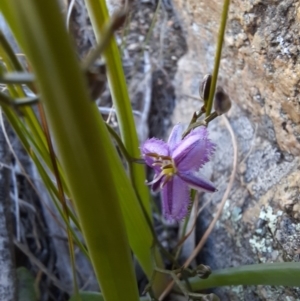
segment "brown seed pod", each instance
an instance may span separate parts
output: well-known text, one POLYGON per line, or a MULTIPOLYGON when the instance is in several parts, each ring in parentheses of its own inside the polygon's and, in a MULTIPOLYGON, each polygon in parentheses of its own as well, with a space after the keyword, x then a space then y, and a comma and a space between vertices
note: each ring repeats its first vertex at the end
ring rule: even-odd
POLYGON ((219 116, 229 111, 231 107, 231 101, 228 95, 223 89, 222 87, 218 86, 216 90, 214 101, 214 108, 216 112, 219 116))
POLYGON ((200 97, 204 100, 205 105, 208 100, 210 91, 212 76, 210 74, 206 74, 208 75, 205 75, 199 87, 199 93, 200 97))
POLYGON ((127 16, 128 15, 126 10, 122 10, 118 11, 114 14, 113 15, 111 21, 111 25, 112 31, 116 31, 120 28, 122 27, 126 20, 127 16))
POLYGON ((211 269, 210 267, 206 265, 200 264, 201 265, 197 266, 196 270, 197 276, 203 279, 204 279, 208 278, 211 273, 211 269))

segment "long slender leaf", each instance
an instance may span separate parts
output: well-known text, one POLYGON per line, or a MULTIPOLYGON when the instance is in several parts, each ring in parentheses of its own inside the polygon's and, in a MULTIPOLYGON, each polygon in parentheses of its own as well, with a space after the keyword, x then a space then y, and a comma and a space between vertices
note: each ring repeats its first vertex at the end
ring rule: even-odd
MULTIPOLYGON (((139 145, 129 97, 121 60, 119 50, 113 37, 108 45, 103 54, 106 62, 109 83, 113 100, 116 110, 121 133, 122 139, 127 151, 131 157, 136 158, 140 157, 139 145)), ((148 188, 145 185, 145 170, 143 166, 136 164, 129 164, 130 174, 131 180, 145 213, 147 214, 152 222, 152 217, 150 214, 150 201, 148 188)), ((109 17, 105 1, 101 0, 85 0, 97 40, 100 41, 109 17)), ((154 279, 152 288, 155 294, 159 295, 162 291, 167 281, 166 275, 157 273, 154 279)), ((140 262, 149 279, 152 277, 154 265, 152 256, 148 252, 148 259, 143 262, 140 262)), ((137 245, 136 248, 141 248, 140 252, 150 251, 153 241, 152 237, 146 245, 137 245)), ((163 267, 163 262, 159 252, 156 248, 154 253, 157 266, 163 267)), ((122 210, 131 210, 131 207, 124 205, 122 210)), ((136 223, 133 216, 131 216, 133 223, 136 223)), ((145 217, 140 222, 146 223, 145 217)), ((128 214, 125 214, 125 222, 127 219, 128 214)))
POLYGON ((292 262, 286 263, 272 263, 249 265, 213 271, 211 275, 207 279, 203 280, 195 277, 190 279, 190 283, 193 291, 222 286, 241 285, 262 285, 285 286, 289 286, 300 287, 300 263, 292 262))

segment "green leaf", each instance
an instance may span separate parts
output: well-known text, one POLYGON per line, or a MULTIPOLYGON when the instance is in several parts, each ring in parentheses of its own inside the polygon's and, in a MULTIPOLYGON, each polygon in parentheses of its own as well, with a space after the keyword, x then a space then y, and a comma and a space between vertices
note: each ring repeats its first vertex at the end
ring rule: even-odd
POLYGON ((207 279, 203 280, 195 277, 190 279, 191 286, 193 291, 222 286, 241 285, 261 285, 284 286, 291 286, 300 287, 300 263, 296 262, 289 262, 287 263, 270 263, 249 265, 213 271, 211 275, 207 279))
MULTIPOLYGON (((103 53, 105 59, 107 70, 107 74, 113 101, 116 111, 122 139, 128 153, 133 158, 139 158, 141 155, 139 149, 139 144, 130 101, 124 74, 120 55, 118 47, 114 38, 111 39, 103 53)), ((152 223, 152 217, 150 211, 150 196, 149 191, 145 183, 145 170, 144 166, 137 164, 129 164, 129 171, 132 184, 144 210, 145 214, 148 214, 149 219, 152 223)), ((105 0, 86 0, 85 1, 95 34, 99 43, 103 37, 105 27, 109 19, 109 15, 107 9, 105 0)), ((153 241, 153 236, 145 244, 135 244, 135 249, 131 242, 131 246, 148 278, 151 279, 154 266, 150 251, 153 241), (143 259, 138 256, 138 252, 143 254, 143 259)), ((127 202, 122 206, 126 224, 134 227, 128 230, 128 234, 131 235, 131 231, 136 231, 138 224, 136 223, 139 219, 139 226, 146 222, 145 217, 136 215, 130 215, 130 212, 134 213, 138 210, 127 202)), ((167 279, 166 275, 157 273, 154 279, 152 289, 156 295, 160 295, 167 283, 167 279)), ((154 253, 157 265, 163 268, 163 262, 157 248, 154 253)), ((120 191, 121 195, 124 192, 120 191)))

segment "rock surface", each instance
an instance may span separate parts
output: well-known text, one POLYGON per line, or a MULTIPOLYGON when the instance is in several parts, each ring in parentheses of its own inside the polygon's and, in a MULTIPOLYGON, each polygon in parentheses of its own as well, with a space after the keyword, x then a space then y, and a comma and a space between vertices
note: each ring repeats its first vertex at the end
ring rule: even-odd
MULTIPOLYGON (((300 245, 300 201, 299 194, 300 186, 299 159, 300 149, 300 110, 299 91, 300 87, 299 40, 300 2, 291 0, 277 1, 251 1, 233 0, 231 3, 218 83, 227 91, 233 102, 233 107, 228 115, 232 127, 235 133, 238 148, 237 171, 234 184, 220 219, 198 259, 216 269, 255 263, 287 261, 299 261, 300 245)), ((198 96, 199 83, 205 74, 212 73, 215 47, 222 7, 222 1, 173 0, 185 30, 189 52, 180 60, 176 80, 178 101, 175 109, 173 121, 188 123, 194 111, 200 109, 201 103, 187 95, 198 96)), ((199 220, 199 239, 208 226, 227 187, 232 170, 233 151, 231 138, 221 119, 210 124, 211 139, 219 145, 212 164, 206 167, 206 173, 218 186, 219 191, 214 195, 211 203, 199 220)), ((291 288, 259 286, 260 287, 242 287, 221 288, 215 291, 222 300, 300 300, 300 290, 291 288)), ((211 196, 203 196, 202 201, 206 199, 211 196)))
POLYGON ((0 144, 1 164, 2 166, 0 174, 0 264, 1 268, 0 279, 0 296, 1 300, 13 301, 17 300, 17 286, 15 266, 15 261, 13 249, 13 239, 12 230, 13 228, 12 223, 11 212, 12 206, 9 200, 10 172, 8 169, 3 167, 3 164, 9 164, 10 159, 10 155, 8 146, 5 140, 4 134, 1 129, 0 138, 0 144))

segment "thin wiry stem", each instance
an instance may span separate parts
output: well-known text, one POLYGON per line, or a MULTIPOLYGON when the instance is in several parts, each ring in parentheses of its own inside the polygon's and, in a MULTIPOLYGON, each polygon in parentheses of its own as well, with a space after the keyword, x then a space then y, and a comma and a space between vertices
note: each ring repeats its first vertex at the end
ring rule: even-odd
POLYGON ((67 12, 66 23, 66 27, 68 31, 69 29, 70 21, 72 12, 74 7, 75 1, 76 0, 72 0, 70 4, 69 5, 67 12))
MULTIPOLYGON (((38 108, 41 120, 41 123, 44 131, 48 146, 49 151, 49 155, 53 166, 53 170, 56 181, 58 192, 59 200, 61 203, 66 222, 69 223, 70 221, 69 211, 66 200, 61 177, 58 166, 57 159, 54 149, 49 129, 45 114, 44 109, 41 103, 39 103, 38 108)), ((67 232, 68 242, 72 272, 74 289, 75 294, 79 295, 79 289, 76 274, 75 252, 73 243, 72 234, 69 227, 66 227, 67 232)))
MULTIPOLYGON (((197 255, 201 249, 204 245, 208 237, 212 231, 221 214, 226 201, 227 200, 233 184, 236 172, 237 164, 237 156, 238 158, 237 149, 237 145, 235 136, 231 126, 229 123, 228 119, 223 115, 223 119, 224 119, 227 127, 232 139, 232 141, 234 152, 233 159, 234 157, 233 165, 233 169, 231 174, 230 181, 224 194, 221 203, 217 212, 213 220, 200 241, 190 256, 187 260, 184 265, 185 268, 189 266, 189 265, 197 255)), ((174 286, 174 281, 172 281, 167 287, 165 290, 159 298, 160 301, 164 299, 174 286)), ((180 277, 180 275, 177 276, 180 277)))
POLYGON ((112 16, 112 17, 104 27, 103 32, 101 37, 102 38, 98 37, 98 43, 95 49, 92 50, 85 60, 83 64, 83 70, 86 72, 92 65, 96 60, 104 51, 108 45, 110 41, 113 36, 115 30, 124 22, 126 15, 126 11, 120 11, 116 13, 112 16))

